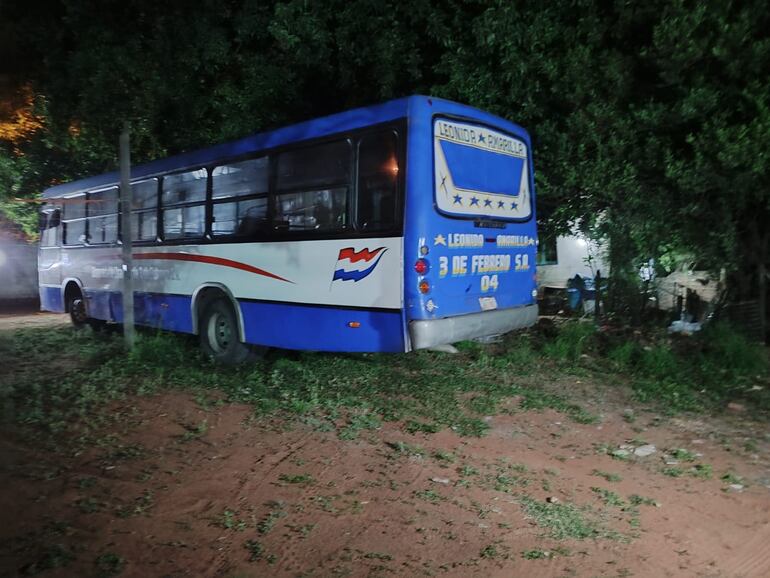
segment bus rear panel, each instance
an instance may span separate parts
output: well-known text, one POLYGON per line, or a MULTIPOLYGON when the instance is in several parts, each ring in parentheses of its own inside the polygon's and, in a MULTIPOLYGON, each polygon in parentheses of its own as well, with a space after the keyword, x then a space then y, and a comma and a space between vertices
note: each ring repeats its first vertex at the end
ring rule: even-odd
POLYGON ((528 133, 516 125, 469 107, 435 99, 426 99, 414 103, 410 119, 409 166, 405 239, 405 300, 411 347, 417 349, 501 333, 532 325, 537 319, 535 268, 537 242, 530 142, 528 133))

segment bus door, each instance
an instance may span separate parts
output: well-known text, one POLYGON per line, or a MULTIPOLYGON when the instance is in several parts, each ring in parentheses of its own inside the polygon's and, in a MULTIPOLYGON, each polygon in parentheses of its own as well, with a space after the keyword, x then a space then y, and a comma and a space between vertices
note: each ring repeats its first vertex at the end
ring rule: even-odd
POLYGON ((40 236, 38 258, 38 272, 40 292, 41 307, 46 310, 58 311, 63 309, 61 293, 62 272, 61 267, 61 208, 50 203, 42 209, 40 216, 40 236))

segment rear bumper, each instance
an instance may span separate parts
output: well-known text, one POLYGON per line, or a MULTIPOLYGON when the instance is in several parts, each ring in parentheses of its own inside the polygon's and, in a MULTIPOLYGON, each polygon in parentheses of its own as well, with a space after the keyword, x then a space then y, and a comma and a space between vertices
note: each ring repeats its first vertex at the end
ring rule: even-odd
POLYGON ((514 330, 528 327, 536 323, 538 315, 538 306, 534 304, 515 308, 481 312, 441 319, 411 321, 409 326, 412 349, 422 349, 444 344, 453 343, 468 339, 504 333, 514 330))

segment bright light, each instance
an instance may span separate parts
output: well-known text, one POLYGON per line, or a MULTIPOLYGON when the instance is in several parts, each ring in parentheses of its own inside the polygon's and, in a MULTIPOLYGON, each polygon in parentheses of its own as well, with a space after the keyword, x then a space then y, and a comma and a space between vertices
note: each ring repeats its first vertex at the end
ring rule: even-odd
POLYGON ((582 248, 587 247, 588 243, 585 239, 581 238, 578 238, 576 242, 578 246, 582 248))

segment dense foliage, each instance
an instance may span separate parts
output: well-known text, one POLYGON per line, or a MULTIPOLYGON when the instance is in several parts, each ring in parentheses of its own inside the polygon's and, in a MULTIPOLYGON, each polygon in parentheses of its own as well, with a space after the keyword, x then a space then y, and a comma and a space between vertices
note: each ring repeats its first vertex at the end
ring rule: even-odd
POLYGON ((24 60, 24 68, 13 71, 19 84, 34 88, 34 114, 43 120, 39 129, 0 142, 0 204, 21 221, 24 213, 9 198, 34 196, 49 183, 115 168, 117 132, 125 119, 131 122, 135 160, 140 161, 217 142, 294 121, 412 93, 433 93, 487 109, 527 126, 534 138, 539 198, 555 229, 573 222, 611 240, 611 260, 615 279, 632 278, 641 260, 669 252, 688 252, 713 270, 724 268, 732 275, 734 297, 763 295, 770 240, 770 204, 768 162, 770 155, 770 14, 758 0, 710 5, 684 0, 631 3, 602 0, 558 0, 546 3, 471 0, 392 2, 368 0, 147 2, 33 0, 0 7, 0 23, 13 42, 14 61, 24 60))

